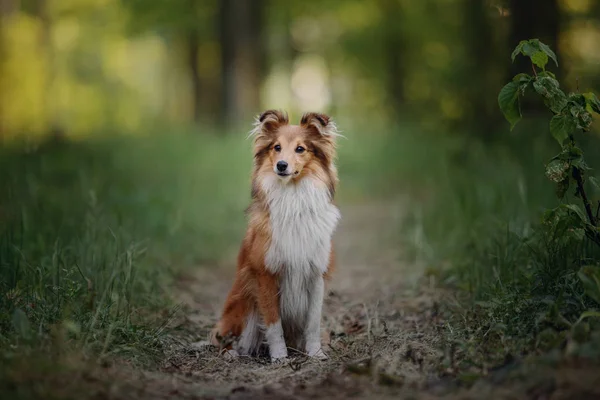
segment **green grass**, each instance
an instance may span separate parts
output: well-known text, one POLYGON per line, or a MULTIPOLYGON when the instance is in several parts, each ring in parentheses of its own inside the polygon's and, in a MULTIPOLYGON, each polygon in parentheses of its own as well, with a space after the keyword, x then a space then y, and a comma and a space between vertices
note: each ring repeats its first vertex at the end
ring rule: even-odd
MULTIPOLYGON (((544 175, 544 164, 558 152, 558 146, 548 136, 546 122, 534 122, 520 127, 511 135, 506 128, 505 137, 496 142, 484 144, 467 138, 457 139, 457 150, 443 152, 442 158, 425 170, 430 177, 427 201, 413 202, 410 219, 405 228, 405 236, 416 260, 427 265, 432 273, 444 284, 457 290, 458 303, 451 307, 447 328, 448 340, 457 344, 467 363, 483 370, 483 366, 501 362, 506 354, 519 355, 562 347, 573 334, 574 323, 583 312, 600 306, 587 296, 577 274, 583 265, 600 265, 600 248, 589 241, 565 240, 565 232, 542 228, 541 221, 543 211, 558 205, 553 185, 544 175)), ((598 159, 598 140, 591 138, 584 145, 590 165, 598 159)), ((589 326, 599 328, 593 318, 585 321, 587 332, 584 340, 590 340, 589 326)), ((588 187, 597 202, 600 194, 588 187)), ((576 203, 580 201, 570 194, 569 201, 576 203)))
MULTIPOLYGON (((244 210, 248 203, 251 160, 250 144, 244 134, 184 133, 139 136, 103 135, 78 141, 50 142, 35 146, 7 145, 0 149, 0 326, 0 354, 4 365, 18 365, 35 354, 41 365, 52 365, 55 354, 76 354, 100 360, 116 358, 149 368, 161 359, 167 346, 166 325, 177 309, 172 290, 175 277, 190 268, 208 267, 223 259, 233 260, 245 225, 244 210)), ((590 245, 561 245, 539 228, 543 210, 558 205, 551 183, 543 176, 544 164, 558 149, 547 139, 546 124, 525 124, 499 141, 484 143, 467 135, 422 131, 418 126, 378 127, 354 125, 339 142, 340 203, 409 195, 408 218, 401 226, 413 256, 443 283, 457 290, 458 305, 450 310, 446 334, 449 343, 457 343, 465 364, 478 366, 501 361, 506 353, 524 353, 561 346, 575 330, 573 323, 583 311, 598 307, 585 293, 576 273, 582 265, 600 261, 598 250, 590 245)), ((584 144, 589 160, 599 159, 594 141, 584 144)), ((594 320, 585 320, 585 337, 588 341, 596 332, 594 320)))
POLYGON ((1 216, 0 237, 0 319, 0 343, 5 357, 50 343, 57 337, 64 337, 67 345, 92 354, 109 355, 114 353, 145 363, 160 355, 162 332, 173 304, 168 293, 173 277, 184 268, 216 261, 242 233, 243 211, 247 198, 247 169, 243 166, 251 161, 245 143, 232 137, 220 138, 196 135, 174 135, 162 137, 112 137, 80 142, 48 143, 28 150, 21 147, 3 148, 0 157, 0 175, 4 177, 0 191, 1 216), (227 148, 228 162, 223 162, 223 148, 227 148))
MULTIPOLYGON (((163 356, 166 325, 178 308, 172 290, 175 277, 189 268, 208 267, 223 259, 234 260, 245 225, 244 209, 248 206, 251 164, 251 141, 245 139, 245 134, 223 134, 189 131, 175 134, 157 134, 126 136, 101 133, 95 138, 31 144, 15 143, 0 149, 0 289, 0 354, 5 362, 17 360, 28 354, 50 354, 58 350, 101 359, 119 357, 135 364, 151 366, 163 356)), ((350 132, 340 142, 339 166, 342 184, 338 196, 341 201, 357 201, 401 190, 402 186, 393 176, 398 155, 407 160, 409 148, 391 153, 387 146, 390 138, 384 133, 371 131, 373 136, 350 132)))

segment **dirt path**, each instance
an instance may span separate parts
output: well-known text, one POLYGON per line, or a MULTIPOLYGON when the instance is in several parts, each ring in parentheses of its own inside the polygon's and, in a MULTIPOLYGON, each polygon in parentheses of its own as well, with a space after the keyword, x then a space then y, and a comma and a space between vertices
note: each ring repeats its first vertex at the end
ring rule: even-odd
POLYGON ((436 306, 433 291, 417 283, 421 274, 420 268, 402 262, 398 231, 401 218, 401 201, 342 207, 343 219, 335 238, 338 267, 325 300, 323 322, 324 339, 329 360, 319 361, 297 356, 286 366, 271 365, 267 359, 241 358, 233 360, 217 354, 214 348, 201 345, 217 318, 232 281, 235 259, 225 260, 220 268, 201 268, 180 282, 181 299, 187 310, 182 342, 186 344, 174 350, 163 366, 163 374, 172 374, 171 385, 180 398, 339 398, 373 396, 386 397, 401 388, 405 390, 417 390, 432 383, 428 372, 441 356, 436 350, 436 306))
POLYGON ((324 306, 323 325, 328 361, 319 361, 296 355, 287 365, 273 365, 266 359, 243 357, 232 359, 219 355, 217 349, 198 343, 206 340, 208 333, 217 319, 233 278, 236 249, 231 249, 232 258, 223 261, 222 265, 198 269, 180 280, 177 293, 185 308, 168 342, 171 348, 160 369, 151 372, 120 366, 81 374, 88 388, 96 387, 91 382, 102 382, 96 398, 125 399, 341 399, 349 398, 382 399, 402 398, 419 399, 545 399, 598 398, 600 391, 597 386, 600 370, 577 364, 560 366, 519 363, 513 363, 490 370, 489 376, 470 385, 460 384, 461 380, 451 377, 443 378, 443 322, 438 310, 447 298, 440 290, 430 287, 422 277, 422 268, 403 261, 398 231, 402 217, 402 201, 342 207, 343 221, 335 237, 338 260, 338 268, 328 292, 324 306))

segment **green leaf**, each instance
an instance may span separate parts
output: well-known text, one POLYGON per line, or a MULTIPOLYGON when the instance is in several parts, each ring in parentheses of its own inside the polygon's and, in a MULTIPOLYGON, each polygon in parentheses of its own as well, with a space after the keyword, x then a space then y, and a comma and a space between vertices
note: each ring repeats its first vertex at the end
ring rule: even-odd
POLYGON ((520 73, 514 77, 512 81, 518 84, 519 86, 519 95, 524 96, 526 90, 533 81, 534 83, 534 77, 524 73, 520 73))
POLYGON ((585 216, 577 206, 572 204, 560 204, 558 207, 545 211, 542 218, 543 227, 551 233, 552 240, 554 245, 564 248, 572 247, 573 245, 580 244, 584 239, 586 234, 586 230, 589 224, 584 220, 585 216))
POLYGON ((534 81, 534 77, 531 76, 527 74, 522 73, 517 75, 513 78, 513 82, 517 83, 518 85, 518 95, 520 96, 524 96, 526 92, 527 88, 529 88, 534 81))
POLYGON ((558 142, 562 146, 564 142, 569 136, 575 128, 573 121, 569 116, 561 115, 554 115, 550 122, 550 131, 552 135, 558 142))
POLYGON ((574 204, 566 204, 565 207, 570 210, 576 213, 577 215, 580 219, 582 221, 585 223, 587 223, 587 218, 583 211, 582 211, 580 207, 574 204))
POLYGON ((556 183, 560 183, 566 180, 568 181, 569 176, 568 172, 569 170, 569 164, 567 161, 556 159, 551 161, 551 162, 547 164, 545 173, 548 179, 556 183))
POLYGON ((544 98, 544 103, 555 113, 560 113, 567 104, 567 98, 564 92, 559 88, 559 83, 556 79, 549 76, 540 76, 533 83, 534 90, 544 98))
POLYGON ((584 266, 578 271, 578 276, 584 288, 585 293, 587 295, 598 303, 600 303, 600 270, 598 267, 590 266, 584 266))
POLYGON ((511 55, 511 58, 513 62, 518 54, 520 53, 531 58, 532 63, 540 68, 545 69, 545 67, 548 62, 549 58, 553 60, 558 67, 558 63, 556 55, 550 48, 550 47, 536 39, 522 40, 515 48, 511 55))
POLYGON ((576 129, 580 129, 585 131, 589 130, 590 125, 593 121, 591 114, 586 110, 587 106, 586 100, 584 96, 580 94, 574 94, 570 94, 568 99, 567 106, 569 112, 575 119, 576 129))
POLYGON ((589 107, 590 111, 600 114, 600 101, 597 97, 593 92, 587 92, 589 93, 584 93, 583 95, 586 101, 586 105, 589 107))
POLYGON ((510 124, 512 130, 516 124, 521 118, 521 114, 519 100, 519 91, 520 85, 516 82, 510 82, 503 87, 499 93, 498 98, 498 104, 505 117, 510 124))
POLYGON ((534 41, 537 39, 532 39, 528 41, 522 46, 522 54, 526 56, 531 57, 537 52, 540 51, 539 44, 539 42, 534 41))
POLYGON ((600 312, 596 311, 584 311, 580 316, 578 320, 578 322, 585 320, 583 319, 592 318, 600 318, 600 312))
POLYGON ((538 73, 538 76, 545 76, 550 77, 554 79, 556 79, 556 75, 550 71, 544 70, 546 71, 540 71, 542 72, 538 73))
POLYGON ((539 67, 539 68, 544 69, 548 62, 548 57, 544 52, 540 51, 536 51, 536 52, 532 54, 530 58, 531 58, 532 63, 539 67))
POLYGON ((568 157, 578 157, 583 156, 583 151, 582 149, 574 145, 569 147, 566 153, 570 156, 568 157))
POLYGON ((515 48, 511 55, 511 58, 513 62, 518 54, 522 52, 523 46, 529 42, 526 40, 522 40, 515 48))
POLYGON ((569 93, 568 99, 571 103, 572 102, 577 105, 584 107, 586 104, 586 99, 584 95, 583 94, 575 93, 569 93))
POLYGON ((583 156, 582 155, 574 157, 571 161, 571 165, 576 168, 580 170, 582 174, 586 171, 590 171, 591 170, 586 163, 583 156))
POLYGON ((592 176, 588 178, 588 179, 593 186, 597 189, 600 189, 600 184, 596 178, 592 176))
POLYGON ((543 43, 538 41, 540 50, 543 52, 555 62, 556 66, 558 66, 557 56, 556 55, 551 49, 549 46, 543 43))
POLYGON ((524 73, 520 73, 516 75, 515 75, 512 80, 514 82, 521 83, 532 80, 534 78, 528 74, 524 73))
POLYGON ((583 111, 580 115, 578 119, 578 128, 587 131, 591 125, 593 121, 593 119, 591 115, 588 111, 583 111))

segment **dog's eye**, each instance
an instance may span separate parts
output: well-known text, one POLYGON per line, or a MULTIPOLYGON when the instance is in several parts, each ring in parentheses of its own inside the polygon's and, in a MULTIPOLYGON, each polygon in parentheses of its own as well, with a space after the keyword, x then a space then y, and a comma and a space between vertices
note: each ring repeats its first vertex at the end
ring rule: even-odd
POLYGON ((305 148, 301 146, 298 146, 295 150, 296 153, 303 153, 305 150, 305 148))
POLYGON ((274 149, 276 152, 280 152, 281 151, 281 147, 280 145, 276 145, 275 144, 274 149))

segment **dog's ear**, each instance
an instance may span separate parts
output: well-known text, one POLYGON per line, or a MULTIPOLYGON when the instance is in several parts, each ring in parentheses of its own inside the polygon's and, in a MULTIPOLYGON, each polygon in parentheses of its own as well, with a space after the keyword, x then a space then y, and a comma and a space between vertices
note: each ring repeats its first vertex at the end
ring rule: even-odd
POLYGON ((250 136, 254 136, 254 150, 255 158, 258 160, 265 155, 274 138, 274 135, 281 126, 288 124, 288 116, 283 112, 276 110, 267 110, 257 117, 255 123, 253 130, 250 132, 250 136))
POLYGON ((257 117, 254 125, 254 129, 250 133, 251 137, 252 136, 258 137, 264 135, 268 135, 277 131, 278 128, 289 123, 287 114, 281 111, 277 110, 267 110, 261 114, 257 117))
POLYGON ((331 138, 332 139, 337 136, 340 136, 337 130, 336 124, 328 115, 319 113, 305 113, 301 119, 300 125, 322 136, 331 138))

